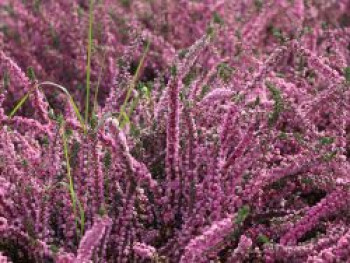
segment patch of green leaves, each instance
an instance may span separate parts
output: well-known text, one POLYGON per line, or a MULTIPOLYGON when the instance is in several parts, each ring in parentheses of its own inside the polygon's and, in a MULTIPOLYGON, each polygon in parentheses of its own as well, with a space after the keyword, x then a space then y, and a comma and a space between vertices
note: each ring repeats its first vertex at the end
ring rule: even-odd
POLYGON ((104 165, 106 169, 109 169, 111 165, 112 158, 110 150, 107 150, 104 155, 103 160, 104 165))
POLYGON ((350 66, 349 66, 345 68, 344 69, 344 74, 346 81, 347 84, 350 84, 350 66))
POLYGON ((7 70, 4 72, 2 83, 3 81, 3 86, 5 90, 8 89, 8 88, 10 84, 10 76, 7 70))
POLYGON ((204 85, 201 90, 200 95, 201 100, 210 90, 211 89, 209 85, 204 85))
POLYGON ((170 69, 170 72, 172 76, 176 76, 177 72, 177 68, 176 65, 172 65, 170 69))
POLYGON ((216 12, 214 12, 213 15, 213 22, 217 24, 222 25, 224 24, 224 21, 222 17, 216 12))
POLYGON ((265 235, 261 234, 257 237, 257 241, 262 244, 268 244, 270 243, 270 239, 265 235))
POLYGON ((337 150, 336 150, 329 152, 323 155, 322 158, 323 161, 328 162, 332 160, 336 157, 337 153, 337 150))
POLYGON ((273 112, 270 114, 268 122, 270 127, 271 127, 276 124, 278 120, 281 113, 283 112, 284 108, 284 102, 281 93, 281 91, 275 87, 272 83, 266 82, 266 85, 272 96, 272 98, 274 101, 274 103, 273 112))
POLYGON ((258 12, 260 12, 262 10, 263 6, 263 1, 261 0, 254 0, 254 4, 258 12))
POLYGON ((229 65, 230 64, 224 63, 220 63, 217 67, 217 71, 218 75, 224 82, 228 82, 230 79, 234 71, 234 68, 229 65))
POLYGON ((287 39, 285 35, 281 29, 276 27, 272 25, 270 26, 269 26, 268 30, 274 38, 280 42, 282 44, 286 42, 287 40, 287 39))
POLYGON ((282 140, 287 140, 288 139, 288 135, 284 132, 281 132, 278 137, 282 140))
POLYGON ((328 145, 333 143, 335 139, 332 137, 322 137, 319 139, 319 143, 322 145, 328 145))
POLYGON ((57 254, 59 251, 59 247, 53 244, 50 246, 50 250, 55 254, 57 254))
POLYGON ((293 135, 295 139, 296 139, 298 143, 303 144, 305 143, 305 140, 303 136, 300 132, 294 132, 293 135))
POLYGON ((236 216, 235 221, 236 224, 240 224, 244 223, 244 222, 249 215, 251 210, 250 211, 250 207, 247 205, 245 205, 241 207, 238 211, 236 216))

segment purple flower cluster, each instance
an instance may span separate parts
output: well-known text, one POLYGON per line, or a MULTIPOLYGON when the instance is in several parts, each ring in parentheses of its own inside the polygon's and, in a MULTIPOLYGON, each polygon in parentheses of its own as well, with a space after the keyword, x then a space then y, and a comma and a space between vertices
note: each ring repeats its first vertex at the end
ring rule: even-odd
POLYGON ((350 1, 344 0, 223 0, 217 1, 145 0, 93 1, 93 48, 91 66, 91 86, 98 103, 91 108, 88 120, 81 120, 77 114, 73 98, 80 111, 84 111, 87 37, 89 18, 88 1, 68 0, 9 0, 0 2, 0 262, 56 262, 60 263, 101 262, 174 262, 189 263, 204 262, 312 262, 323 263, 349 262, 350 258, 350 182, 349 178, 350 162, 350 1), (18 110, 14 107, 22 98, 28 98, 18 110), (67 94, 58 89, 45 87, 67 87, 67 94), (151 43, 148 54, 143 53, 147 42, 151 43), (147 59, 138 65, 144 54, 147 59))

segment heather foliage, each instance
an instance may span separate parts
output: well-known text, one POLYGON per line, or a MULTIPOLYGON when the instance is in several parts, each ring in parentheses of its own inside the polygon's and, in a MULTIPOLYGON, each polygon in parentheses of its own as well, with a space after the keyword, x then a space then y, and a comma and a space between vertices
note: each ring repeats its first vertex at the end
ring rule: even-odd
POLYGON ((127 0, 80 1, 76 0, 6 0, 0 4, 0 262, 183 262, 348 262, 350 258, 349 176, 350 88, 350 2, 346 0, 239 0, 235 1, 127 0))

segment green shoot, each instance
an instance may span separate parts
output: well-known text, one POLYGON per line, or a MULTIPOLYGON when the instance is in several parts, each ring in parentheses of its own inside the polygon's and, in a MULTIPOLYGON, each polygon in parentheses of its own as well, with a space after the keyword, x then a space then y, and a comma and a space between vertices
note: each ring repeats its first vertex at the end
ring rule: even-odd
POLYGON ((62 138, 63 142, 64 154, 66 162, 67 172, 67 178, 69 183, 67 187, 68 187, 70 193, 73 209, 73 211, 76 223, 76 228, 77 236, 82 235, 84 231, 85 217, 84 211, 77 197, 74 187, 73 179, 71 174, 71 170, 69 154, 68 149, 67 136, 65 128, 65 124, 63 118, 61 118, 60 122, 60 126, 62 130, 62 138), (80 220, 79 219, 78 221, 77 208, 77 204, 78 204, 80 215, 80 220), (79 224, 80 226, 80 231, 78 230, 79 228, 79 224))
POLYGON ((350 67, 346 67, 344 70, 345 80, 346 78, 346 83, 350 83, 350 67))
POLYGON ((10 112, 9 116, 11 119, 14 115, 25 102, 28 98, 30 94, 32 91, 31 89, 26 95, 22 97, 20 101, 18 102, 11 112, 10 112))
POLYGON ((146 47, 144 52, 139 63, 134 76, 129 87, 127 91, 126 97, 121 107, 121 109, 118 118, 118 122, 121 123, 121 119, 124 118, 125 118, 126 114, 125 112, 127 104, 127 103, 131 95, 131 93, 135 87, 137 81, 139 77, 140 72, 143 65, 150 46, 150 42, 148 40, 146 46, 146 47))
POLYGON ((249 215, 250 213, 250 207, 246 205, 245 205, 239 209, 236 216, 235 221, 236 224, 242 224, 249 215))
POLYGON ((35 81, 36 79, 35 73, 33 68, 31 67, 30 66, 27 70, 27 74, 29 78, 31 81, 35 81))
POLYGON ((99 88, 101 82, 102 76, 104 70, 105 64, 105 59, 107 51, 105 50, 104 49, 103 56, 103 63, 99 73, 98 80, 96 87, 96 90, 94 96, 93 113, 96 113, 97 109, 97 103, 99 88))
POLYGON ((92 30, 93 22, 93 0, 90 0, 89 9, 89 23, 88 42, 87 62, 86 71, 86 96, 85 115, 85 120, 87 124, 88 122, 89 107, 90 99, 90 86, 91 64, 92 44, 92 34, 93 28, 92 30))
POLYGON ((266 235, 260 234, 257 239, 258 242, 262 244, 269 244, 271 241, 270 240, 266 235))
POLYGON ((272 113, 270 114, 269 119, 269 125, 270 127, 274 125, 278 120, 280 115, 284 109, 284 104, 283 99, 281 95, 281 91, 277 89, 274 85, 268 82, 267 81, 266 85, 272 95, 272 97, 275 103, 274 104, 274 108, 272 113))
POLYGON ((321 145, 326 145, 331 144, 336 140, 332 137, 321 137, 319 140, 319 141, 321 145))

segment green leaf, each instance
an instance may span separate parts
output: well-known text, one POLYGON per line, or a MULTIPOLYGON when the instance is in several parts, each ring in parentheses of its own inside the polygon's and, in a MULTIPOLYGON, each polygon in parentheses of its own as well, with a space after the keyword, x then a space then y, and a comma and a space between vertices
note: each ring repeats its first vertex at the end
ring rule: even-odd
POLYGON ((224 24, 224 21, 222 17, 216 12, 214 12, 213 17, 213 22, 217 24, 222 25, 224 24))
POLYGON ((325 145, 332 144, 334 142, 334 138, 332 137, 321 137, 319 140, 319 141, 321 145, 325 145))
POLYGON ((109 169, 111 165, 111 161, 112 159, 110 150, 107 150, 104 155, 103 160, 104 166, 107 168, 105 169, 109 169))
POLYGON ((177 72, 177 70, 176 65, 172 65, 170 69, 171 74, 172 76, 176 76, 177 72))
POLYGON ((121 107, 118 118, 118 122, 121 123, 121 119, 127 117, 128 120, 130 118, 125 114, 126 107, 130 97, 133 90, 136 86, 136 83, 139 77, 140 72, 143 65, 145 61, 146 57, 147 54, 150 48, 150 41, 148 41, 147 40, 145 49, 137 67, 136 71, 130 84, 124 101, 121 107))
POLYGON ((332 151, 323 155, 322 157, 323 161, 328 162, 332 160, 337 154, 337 150, 333 150, 335 151, 332 151))
POLYGON ((235 219, 235 223, 238 224, 242 224, 249 215, 250 213, 250 207, 248 205, 244 205, 244 206, 240 208, 235 219))
POLYGON ((270 240, 266 235, 260 234, 257 239, 258 241, 259 242, 263 244, 269 244, 270 242, 270 240))
POLYGON ((305 143, 304 137, 303 137, 302 133, 298 132, 294 132, 293 135, 295 139, 296 139, 298 143, 303 144, 305 143))
POLYGON ((278 120, 280 115, 284 109, 284 103, 281 95, 281 91, 276 88, 272 83, 267 82, 265 83, 272 96, 273 101, 274 99, 274 105, 273 112, 270 114, 269 119, 269 125, 270 127, 274 125, 275 125, 278 120))
POLYGON ((200 97, 201 98, 203 98, 210 90, 210 86, 208 85, 204 85, 201 90, 200 97))
POLYGON ((350 83, 350 66, 349 66, 345 68, 344 71, 344 75, 347 83, 350 83))
POLYGON ((57 254, 59 251, 59 247, 55 245, 52 244, 50 247, 50 250, 55 254, 57 254))
POLYGON ((288 139, 288 135, 284 132, 281 132, 278 137, 282 140, 284 140, 288 139))
POLYGON ((90 102, 90 86, 91 82, 90 78, 91 72, 91 63, 92 49, 92 45, 93 35, 92 37, 93 31, 93 0, 90 0, 89 9, 89 24, 88 39, 87 56, 86 75, 86 94, 85 113, 85 122, 88 123, 89 106, 90 102))
POLYGON ((234 68, 229 65, 230 64, 224 63, 220 63, 217 68, 218 75, 224 82, 228 82, 234 71, 234 68))
POLYGON ((84 231, 85 217, 84 211, 74 189, 74 183, 73 178, 71 172, 70 160, 68 147, 68 143, 65 126, 65 122, 63 118, 61 118, 60 123, 60 127, 62 130, 62 135, 63 147, 64 155, 66 163, 67 174, 68 184, 66 184, 70 193, 74 216, 75 217, 76 229, 77 236, 82 236, 84 231), (77 204, 79 211, 80 215, 78 217, 77 210, 77 204))
POLYGON ((9 73, 5 70, 3 78, 3 86, 5 90, 8 89, 10 82, 10 77, 9 73))
POLYGON ((263 5, 263 1, 261 0, 254 0, 254 4, 257 9, 257 10, 259 13, 262 9, 263 5))
POLYGON ((106 209, 103 205, 99 208, 98 213, 101 217, 102 216, 106 215, 107 213, 106 209))
POLYGON ((179 51, 178 55, 180 59, 184 59, 188 52, 188 49, 183 49, 179 51))

